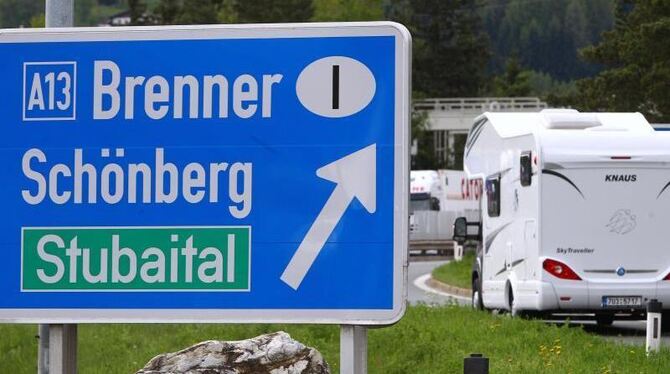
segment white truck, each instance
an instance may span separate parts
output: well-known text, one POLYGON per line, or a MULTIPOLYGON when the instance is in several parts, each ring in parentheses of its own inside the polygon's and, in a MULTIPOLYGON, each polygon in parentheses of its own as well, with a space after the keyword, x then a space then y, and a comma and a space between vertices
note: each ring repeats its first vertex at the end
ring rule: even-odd
POLYGON ((466 180, 464 171, 452 170, 417 170, 410 173, 410 251, 420 251, 424 253, 429 250, 434 250, 441 254, 447 254, 453 247, 453 224, 456 217, 466 214, 473 216, 472 212, 478 208, 477 200, 481 194, 481 186, 475 181, 471 183, 466 180))
POLYGON ((455 221, 455 240, 478 239, 480 245, 472 273, 472 303, 476 308, 507 309, 514 315, 525 312, 592 314, 600 324, 611 324, 614 318, 641 318, 647 301, 657 299, 670 309, 670 244, 663 234, 670 220, 670 133, 656 132, 640 113, 580 113, 574 110, 545 110, 539 113, 486 113, 476 119, 466 142, 464 164, 468 178, 481 180, 485 186, 481 202, 481 219, 474 221, 461 217, 455 221))

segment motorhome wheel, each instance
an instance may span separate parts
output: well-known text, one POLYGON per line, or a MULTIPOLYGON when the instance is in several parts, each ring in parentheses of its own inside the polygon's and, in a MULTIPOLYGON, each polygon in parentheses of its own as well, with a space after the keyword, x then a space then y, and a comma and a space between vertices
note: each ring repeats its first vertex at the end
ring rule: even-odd
POLYGON ((512 317, 518 317, 522 316, 522 312, 518 309, 516 301, 514 297, 513 292, 511 287, 509 287, 509 294, 508 304, 510 313, 512 317))
POLYGON ((541 312, 537 311, 519 309, 517 302, 515 299, 511 288, 510 288, 509 310, 511 317, 516 318, 528 319, 537 318, 541 317, 541 312))
POLYGON ((481 286, 479 280, 479 278, 475 278, 472 283, 472 291, 471 304, 473 308, 474 309, 479 310, 484 310, 483 303, 481 292, 481 286))
POLYGON ((670 332, 670 310, 663 310, 661 317, 661 331, 664 332, 670 332))
POLYGON ((614 319, 614 315, 612 314, 601 314, 597 313, 595 316, 596 322, 599 326, 611 326, 613 323, 614 319))

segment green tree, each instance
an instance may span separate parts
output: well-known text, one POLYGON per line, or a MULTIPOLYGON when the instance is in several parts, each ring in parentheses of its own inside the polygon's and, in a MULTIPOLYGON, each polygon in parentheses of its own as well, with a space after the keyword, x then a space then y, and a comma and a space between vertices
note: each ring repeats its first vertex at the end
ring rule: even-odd
POLYGON ((190 0, 183 3, 181 10, 181 12, 177 18, 177 24, 213 24, 218 23, 218 9, 221 4, 221 0, 190 0))
POLYGON ((532 89, 529 78, 530 78, 530 71, 523 69, 517 57, 513 56, 507 61, 505 72, 501 75, 494 78, 494 94, 497 96, 520 97, 530 95, 532 89))
POLYGON ((74 3, 74 25, 94 25, 95 21, 92 18, 92 14, 93 8, 97 5, 95 0, 76 0, 74 3))
MULTIPOLYGON (((411 30, 413 41, 413 73, 412 82, 414 90, 414 99, 425 97, 443 97, 476 96, 482 92, 488 81, 486 74, 486 65, 489 57, 487 37, 483 33, 474 0, 443 1, 437 0, 386 0, 383 7, 386 18, 402 23, 411 30)), ((413 110, 411 131, 412 143, 417 145, 416 152, 412 157, 411 169, 434 169, 448 167, 459 167, 455 165, 440 165, 435 157, 433 132, 427 130, 429 120, 425 112, 413 110)))
POLYGON ((227 23, 234 21, 234 17, 231 18, 229 13, 233 11, 229 8, 233 0, 160 0, 153 12, 155 19, 157 23, 166 25, 177 24, 213 24, 222 22, 227 23))
POLYGON ((268 23, 291 22, 305 22, 310 20, 314 14, 312 0, 237 0, 233 4, 233 8, 237 16, 238 22, 245 23, 255 23, 259 22, 268 23))
POLYGON ((548 73, 554 78, 566 81, 591 75, 599 71, 598 65, 579 60, 576 50, 599 41, 601 32, 612 27, 614 11, 613 0, 553 0, 539 1, 517 0, 483 0, 479 3, 478 11, 481 15, 494 52, 490 67, 495 72, 503 72, 507 59, 516 54, 523 66, 538 72, 548 73))
POLYGON ((299 22, 309 21, 313 14, 312 0, 256 0, 252 1, 244 0, 161 0, 155 10, 155 16, 160 24, 203 24, 240 22, 241 23, 266 23, 299 22))
POLYGON ((129 12, 130 10, 131 25, 145 25, 154 23, 152 18, 148 16, 147 7, 146 3, 142 0, 128 0, 129 12))
MULTIPOLYGON (((412 151, 410 168, 413 170, 438 169, 438 165, 434 150, 433 138, 432 134, 428 129, 429 121, 427 112, 413 109, 411 115, 411 145, 412 151)), ((416 98, 422 98, 421 94, 416 92, 412 94, 416 98)))
POLYGON ((575 94, 576 90, 575 81, 559 81, 555 79, 548 74, 530 70, 526 70, 527 75, 530 88, 530 92, 527 96, 537 96, 548 102, 549 105, 553 107, 561 107, 569 105, 568 103, 563 103, 558 100, 560 98, 569 97, 575 94))
POLYGON ((651 121, 670 122, 670 91, 667 86, 670 81, 670 1, 625 0, 620 2, 617 12, 617 22, 613 29, 603 34, 603 41, 580 51, 586 60, 606 66, 604 70, 594 77, 581 80, 577 82, 578 93, 574 99, 573 106, 584 110, 607 111, 640 111, 651 121))
POLYGON ((45 10, 45 0, 0 0, 0 27, 7 28, 25 27, 30 26, 32 18, 36 15, 43 14, 45 10))
POLYGON ((312 21, 372 21, 384 19, 384 10, 382 4, 382 0, 313 0, 314 12, 312 21))
POLYGON ((30 27, 33 28, 44 28, 45 26, 45 15, 43 14, 39 14, 34 16, 30 19, 30 27))
POLYGON ((155 11, 158 22, 165 25, 177 24, 178 19, 182 12, 182 1, 178 0, 161 0, 155 11))
POLYGON ((94 26, 107 23, 110 17, 128 9, 127 4, 127 0, 75 0, 75 26, 94 26))
POLYGON ((228 24, 237 22, 237 15, 235 11, 234 4, 235 0, 223 0, 218 10, 217 18, 218 18, 220 23, 228 24))
POLYGON ((487 81, 486 72, 486 65, 489 58, 488 40, 481 27, 479 17, 475 10, 475 0, 446 1, 438 0, 391 0, 387 16, 408 26, 413 36, 413 84, 414 88, 430 97, 443 97, 476 96, 481 92, 487 81))

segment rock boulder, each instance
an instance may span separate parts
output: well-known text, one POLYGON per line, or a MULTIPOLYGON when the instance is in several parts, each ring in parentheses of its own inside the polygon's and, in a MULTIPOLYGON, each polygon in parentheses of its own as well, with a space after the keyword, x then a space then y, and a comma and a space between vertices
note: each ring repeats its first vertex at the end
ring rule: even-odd
POLYGON ((276 332, 241 341, 218 341, 212 340, 199 343, 177 352, 161 354, 152 359, 136 374, 248 374, 252 373, 285 374, 330 374, 329 367, 319 352, 313 348, 308 347, 293 339, 286 332, 276 332))

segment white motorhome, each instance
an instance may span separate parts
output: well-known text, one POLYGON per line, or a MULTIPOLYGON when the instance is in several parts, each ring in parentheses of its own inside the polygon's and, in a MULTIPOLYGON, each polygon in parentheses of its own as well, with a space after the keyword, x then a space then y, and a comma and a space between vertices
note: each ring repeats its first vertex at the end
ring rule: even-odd
POLYGON ((440 182, 438 172, 434 170, 412 170, 410 173, 410 214, 416 211, 440 211, 440 199, 443 194, 443 187, 440 182))
POLYGON ((441 211, 460 212, 479 209, 479 199, 481 194, 482 188, 479 180, 469 180, 463 170, 455 170, 441 169, 439 170, 412 170, 410 173, 410 211, 423 211, 432 210, 441 211))
POLYGON ((409 250, 424 253, 429 250, 434 250, 438 253, 446 251, 448 247, 447 242, 451 242, 453 234, 452 227, 457 214, 448 214, 442 210, 444 206, 445 184, 441 183, 439 173, 434 170, 412 170, 410 174, 410 230, 409 235, 410 243, 409 250))
POLYGON ((545 110, 539 113, 486 113, 477 118, 468 136, 464 153, 465 171, 470 179, 480 179, 484 184, 479 223, 460 218, 455 225, 455 238, 460 241, 477 238, 481 245, 472 273, 473 305, 479 308, 506 309, 514 313, 536 311, 555 313, 592 313, 600 324, 610 324, 615 317, 639 317, 648 300, 657 299, 670 309, 670 242, 664 234, 670 222, 670 133, 656 132, 640 113, 580 113, 574 110, 545 110))
POLYGON ((465 215, 469 217, 478 216, 479 203, 477 200, 481 193, 481 187, 478 181, 468 181, 463 170, 442 170, 411 170, 410 175, 410 241, 414 243, 420 240, 445 241, 452 241, 453 233, 453 224, 456 217, 465 215))

